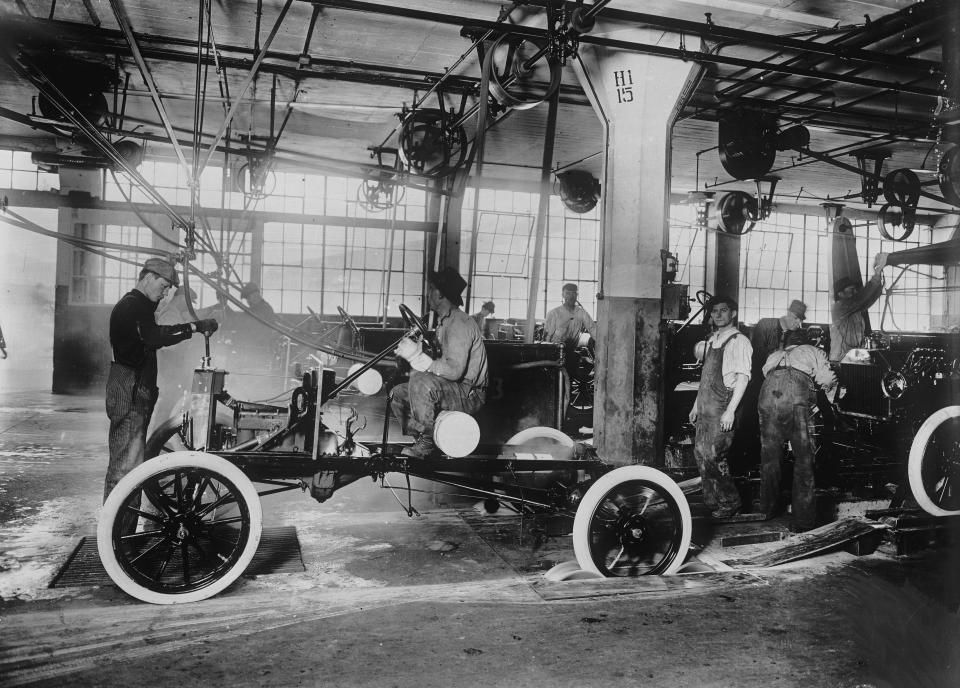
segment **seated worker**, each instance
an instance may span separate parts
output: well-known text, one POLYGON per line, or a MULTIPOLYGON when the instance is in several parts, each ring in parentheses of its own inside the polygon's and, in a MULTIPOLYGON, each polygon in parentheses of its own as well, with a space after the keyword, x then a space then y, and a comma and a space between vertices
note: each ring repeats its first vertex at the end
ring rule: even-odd
POLYGON ((787 334, 784 348, 770 354, 762 369, 765 378, 762 384, 758 406, 761 431, 761 483, 760 510, 768 519, 778 514, 780 505, 781 477, 781 465, 785 452, 785 444, 788 440, 794 454, 791 531, 800 532, 815 528, 814 460, 816 452, 813 433, 813 420, 818 388, 830 393, 836 386, 837 380, 824 351, 809 344, 804 330, 794 330, 787 334))
POLYGON ((874 272, 870 280, 862 289, 849 277, 843 277, 837 280, 834 286, 834 302, 831 313, 829 361, 838 362, 852 349, 859 347, 866 330, 867 321, 864 314, 879 298, 882 292, 883 282, 882 270, 886 263, 888 253, 877 253, 874 263, 874 272))
POLYGON ((562 286, 562 304, 548 312, 545 321, 543 333, 544 341, 559 343, 564 345, 565 350, 571 351, 577 347, 582 333, 587 333, 594 338, 596 334, 596 324, 591 317, 577 301, 578 289, 577 284, 567 283, 562 286))
POLYGON ((688 419, 695 427, 694 453, 702 483, 704 504, 711 509, 713 518, 728 518, 738 513, 741 507, 740 495, 731 475, 729 465, 729 455, 743 411, 741 403, 750 379, 752 348, 748 339, 737 329, 738 304, 727 296, 716 296, 708 303, 711 320, 716 330, 706 341, 703 366, 698 392, 688 419))
POLYGON ((437 450, 433 439, 434 421, 442 410, 461 411, 473 415, 483 406, 488 379, 488 364, 483 340, 474 320, 459 308, 463 303, 461 295, 467 284, 455 269, 448 267, 438 273, 429 274, 427 298, 429 308, 437 314, 436 344, 440 351, 436 360, 422 350, 421 343, 408 337, 401 340, 396 350, 397 354, 409 362, 412 368, 408 382, 397 385, 391 395, 391 407, 404 433, 414 436, 415 444, 403 450, 402 455, 417 458, 427 458, 437 450))
POLYGON ((491 300, 483 303, 479 312, 474 314, 471 316, 477 324, 481 334, 485 336, 485 319, 490 316, 495 312, 495 305, 491 300))

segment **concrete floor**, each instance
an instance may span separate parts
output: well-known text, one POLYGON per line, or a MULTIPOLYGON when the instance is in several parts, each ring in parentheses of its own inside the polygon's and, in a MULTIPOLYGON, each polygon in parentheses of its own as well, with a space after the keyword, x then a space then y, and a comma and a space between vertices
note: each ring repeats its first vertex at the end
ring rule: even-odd
MULTIPOLYGON (((834 687, 960 686, 960 562, 954 549, 942 548, 896 558, 888 546, 862 558, 838 551, 777 567, 624 581, 548 583, 542 574, 554 564, 573 559, 570 537, 550 535, 549 524, 471 510, 471 501, 416 495, 421 517, 408 518, 392 493, 366 480, 347 487, 323 505, 296 491, 264 498, 264 525, 295 525, 306 571, 245 578, 213 599, 187 605, 158 606, 139 603, 112 586, 53 588, 47 586, 81 538, 94 530, 106 464, 106 421, 102 398, 0 392, 0 686, 38 685, 61 686, 476 686, 819 686, 834 687)), ((719 547, 720 526, 699 535, 700 559, 716 568, 719 560, 741 558, 747 547, 719 547)))

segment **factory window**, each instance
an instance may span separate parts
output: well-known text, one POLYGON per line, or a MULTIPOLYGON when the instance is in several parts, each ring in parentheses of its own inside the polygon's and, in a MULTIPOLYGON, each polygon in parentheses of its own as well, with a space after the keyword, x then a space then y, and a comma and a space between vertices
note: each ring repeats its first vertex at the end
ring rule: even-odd
POLYGON ((59 187, 59 175, 55 173, 44 172, 32 161, 30 153, 21 151, 0 150, 0 188, 46 191, 59 187))
MULTIPOLYGON (((775 213, 741 238, 740 321, 751 324, 764 317, 776 317, 784 313, 792 298, 806 302, 808 323, 830 324, 833 300, 831 260, 832 240, 824 217, 816 215, 788 215, 775 213)), ((910 267, 900 275, 901 268, 886 268, 886 289, 893 288, 888 300, 886 293, 869 311, 873 328, 889 330, 924 331, 930 329, 932 308, 931 291, 943 283, 943 268, 935 266, 910 267)), ((917 228, 908 241, 896 242, 882 239, 874 222, 853 222, 863 279, 867 280, 872 274, 873 260, 877 253, 895 251, 931 242, 930 228, 917 228)))
MULTIPOLYGON (((83 296, 85 303, 116 303, 120 297, 135 286, 142 264, 150 255, 134 250, 127 251, 111 251, 110 258, 105 257, 99 258, 93 254, 85 252, 84 263, 95 265, 86 273, 84 281, 82 272, 79 276, 75 250, 74 275, 74 286, 81 280, 87 284, 86 290, 79 293, 72 291, 71 296, 74 301, 78 301, 78 296, 83 296)), ((152 233, 147 227, 118 225, 104 225, 103 230, 103 240, 109 243, 120 244, 131 247, 144 246, 152 246, 152 233)))
MULTIPOLYGON (((471 282, 471 311, 476 311, 484 301, 491 300, 496 304, 495 316, 499 318, 526 319, 535 244, 536 215, 539 203, 539 194, 505 190, 480 189, 478 197, 477 232, 477 255, 472 278, 468 276, 470 251, 469 230, 474 224, 474 191, 469 188, 464 196, 461 224, 468 230, 461 248, 461 274, 471 282)), ((547 311, 560 304, 562 283, 575 282, 579 287, 579 299, 586 310, 596 316, 596 297, 599 275, 599 217, 597 208, 583 214, 576 214, 564 207, 558 196, 551 196, 540 273, 538 296, 535 317, 543 319, 547 311)))

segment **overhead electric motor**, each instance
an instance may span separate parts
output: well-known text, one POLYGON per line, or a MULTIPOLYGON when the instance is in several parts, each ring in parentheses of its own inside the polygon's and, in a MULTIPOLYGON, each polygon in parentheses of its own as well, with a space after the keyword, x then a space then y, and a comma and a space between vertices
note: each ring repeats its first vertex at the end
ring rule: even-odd
POLYGON ((559 194, 562 201, 567 208, 576 213, 581 214, 592 210, 596 205, 600 197, 601 186, 599 180, 587 171, 579 170, 574 170, 560 173, 556 175, 559 188, 559 194))

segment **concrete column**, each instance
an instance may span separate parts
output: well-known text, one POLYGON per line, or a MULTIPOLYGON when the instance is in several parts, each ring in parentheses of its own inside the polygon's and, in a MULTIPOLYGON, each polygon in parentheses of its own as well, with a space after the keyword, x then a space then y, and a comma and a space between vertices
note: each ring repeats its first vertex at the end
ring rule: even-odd
MULTIPOLYGON (((663 387, 661 321, 661 250, 668 248, 668 218, 671 169, 671 128, 701 73, 696 63, 581 45, 581 64, 574 63, 577 74, 605 129, 605 167, 603 185, 602 271, 598 304, 597 370, 594 415, 594 441, 602 458, 614 465, 640 463, 658 466, 663 464, 662 433, 663 387)), ((599 22, 592 33, 649 44, 680 45, 680 36, 650 30, 613 28, 599 22)))

